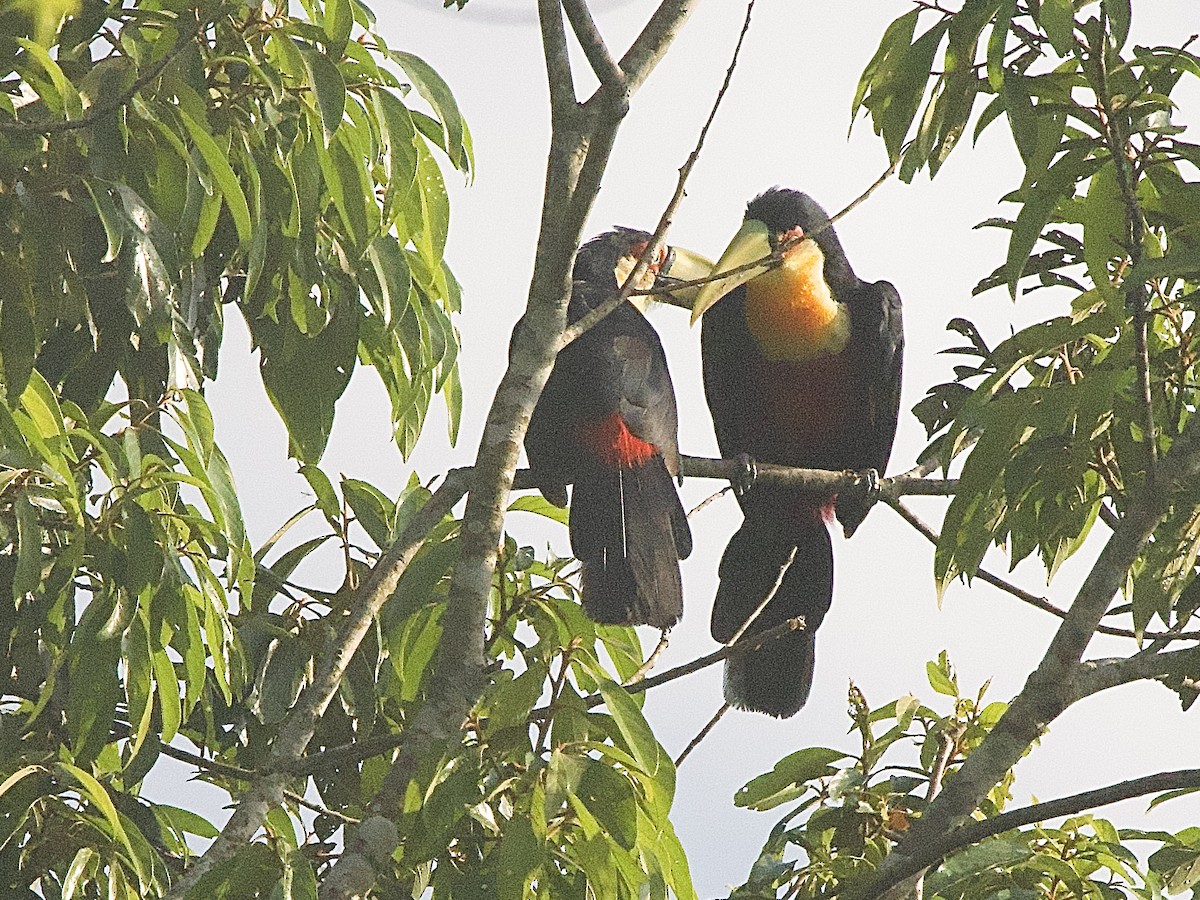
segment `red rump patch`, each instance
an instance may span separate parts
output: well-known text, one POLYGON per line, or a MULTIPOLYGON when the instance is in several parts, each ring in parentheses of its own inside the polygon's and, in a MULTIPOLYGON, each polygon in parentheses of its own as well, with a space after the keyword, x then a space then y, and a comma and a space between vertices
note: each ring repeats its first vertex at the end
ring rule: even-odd
POLYGON ((595 454, 607 465, 614 467, 632 468, 644 465, 657 452, 657 447, 650 443, 643 441, 632 433, 619 413, 613 413, 599 422, 583 424, 579 428, 581 440, 588 449, 595 454))

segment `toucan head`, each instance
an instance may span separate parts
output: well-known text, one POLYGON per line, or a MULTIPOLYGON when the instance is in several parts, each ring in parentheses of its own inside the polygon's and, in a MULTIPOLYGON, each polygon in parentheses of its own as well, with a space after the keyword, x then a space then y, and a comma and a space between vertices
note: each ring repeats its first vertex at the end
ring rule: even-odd
MULTIPOLYGON (((618 288, 623 285, 645 253, 653 236, 649 233, 625 227, 618 227, 593 239, 581 247, 577 256, 574 274, 575 279, 602 277, 602 270, 607 270, 618 288)), ((712 273, 713 265, 711 261, 685 248, 670 246, 662 243, 634 289, 638 291, 649 291, 657 286, 668 287, 673 283, 702 279, 712 273)), ((657 295, 641 293, 630 295, 630 301, 643 312, 651 299, 659 299, 657 295)), ((694 293, 699 289, 694 287, 687 289, 694 293)), ((671 293, 678 298, 682 291, 671 293)))
POLYGON ((826 211, 808 195, 798 191, 776 187, 766 191, 748 203, 743 225, 720 257, 713 271, 717 273, 733 271, 729 276, 707 283, 699 291, 692 308, 693 325, 703 313, 729 292, 763 274, 778 265, 784 253, 811 251, 814 242, 824 255, 827 281, 829 278, 829 263, 832 258, 839 265, 845 265, 845 258, 826 211))

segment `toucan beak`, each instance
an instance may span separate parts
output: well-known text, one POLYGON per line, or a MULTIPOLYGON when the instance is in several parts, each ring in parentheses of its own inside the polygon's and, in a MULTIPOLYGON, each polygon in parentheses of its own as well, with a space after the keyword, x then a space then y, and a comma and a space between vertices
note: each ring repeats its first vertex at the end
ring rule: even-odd
MULTIPOLYGON (((713 271, 717 273, 730 271, 770 256, 773 251, 770 242, 770 233, 765 223, 754 218, 746 221, 722 254, 713 271)), ((707 283, 699 290, 692 307, 691 321, 694 325, 702 314, 727 293, 767 271, 771 266, 762 265, 707 283)))
POLYGON ((701 289, 701 285, 672 289, 672 283, 693 281, 709 277, 714 270, 712 260, 685 248, 672 246, 669 263, 659 274, 655 286, 661 294, 669 294, 669 297, 654 295, 655 301, 679 305, 691 306, 701 289))

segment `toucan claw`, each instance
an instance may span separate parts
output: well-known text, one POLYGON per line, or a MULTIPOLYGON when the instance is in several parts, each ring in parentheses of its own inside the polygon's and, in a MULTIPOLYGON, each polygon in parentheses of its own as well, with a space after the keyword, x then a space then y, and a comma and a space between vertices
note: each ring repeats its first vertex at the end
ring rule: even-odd
POLYGON ((738 497, 744 496, 753 486, 757 478, 757 464, 753 457, 744 452, 740 452, 734 458, 739 468, 730 479, 731 486, 738 497))
POLYGON ((869 504, 878 501, 881 490, 881 477, 879 471, 873 468, 869 468, 862 473, 865 496, 869 504))

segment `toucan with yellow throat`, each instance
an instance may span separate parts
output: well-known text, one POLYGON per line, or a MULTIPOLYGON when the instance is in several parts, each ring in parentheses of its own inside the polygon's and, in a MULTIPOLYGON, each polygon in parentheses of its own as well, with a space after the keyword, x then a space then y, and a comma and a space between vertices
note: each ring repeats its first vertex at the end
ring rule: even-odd
MULTIPOLYGON (((775 187, 749 202, 742 228, 716 264, 718 274, 773 256, 770 262, 707 284, 694 301, 692 322, 701 317, 704 388, 722 455, 805 468, 884 471, 891 451, 898 419, 903 341, 900 297, 889 282, 866 283, 855 275, 825 211, 807 194, 775 187)), ((836 512, 848 535, 860 524, 867 508, 861 497, 816 497, 765 483, 752 484, 738 497, 745 519, 728 544, 719 566, 720 581, 712 611, 711 630, 715 640, 728 643, 775 589, 775 593, 748 630, 746 637, 803 616, 805 627, 726 659, 724 694, 731 705, 783 717, 794 715, 806 702, 813 678, 816 631, 832 602, 833 556, 827 524, 836 512)))
MULTIPOLYGON (((560 351, 534 411, 524 440, 532 478, 547 499, 559 506, 567 505, 566 485, 572 484, 569 521, 571 546, 582 567, 581 592, 584 611, 595 621, 614 624, 646 624, 665 629, 676 623, 683 612, 679 561, 690 555, 693 538, 673 480, 679 474, 678 418, 675 394, 660 338, 643 313, 650 295, 639 293, 624 302, 560 351)), ((566 320, 572 324, 615 295, 647 249, 651 234, 619 227, 585 243, 577 253, 566 320)), ((680 248, 661 246, 636 288, 647 292, 670 273, 682 281, 708 276, 712 262, 680 248)))

